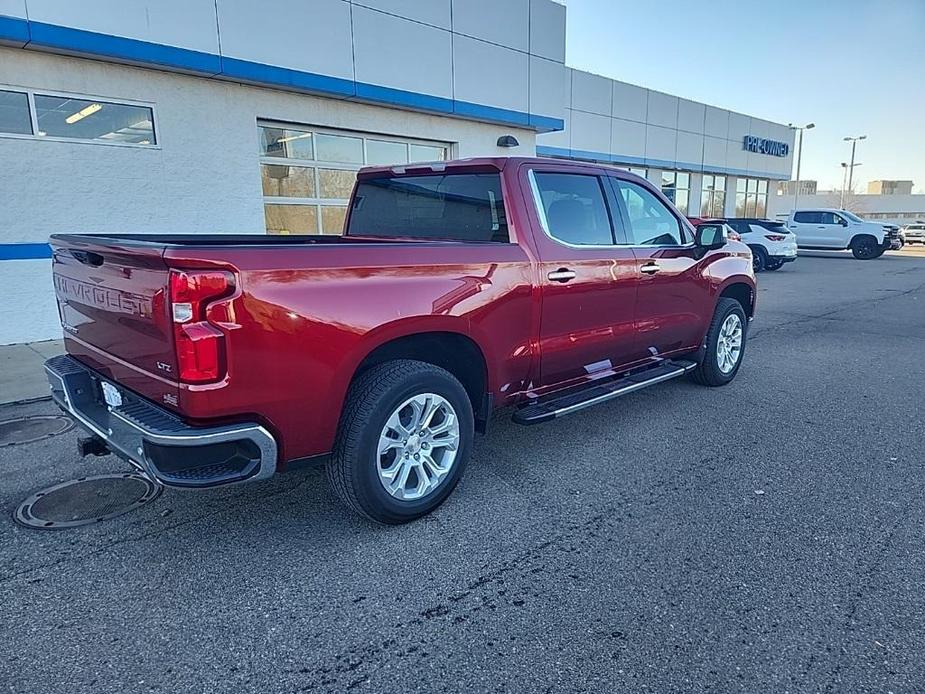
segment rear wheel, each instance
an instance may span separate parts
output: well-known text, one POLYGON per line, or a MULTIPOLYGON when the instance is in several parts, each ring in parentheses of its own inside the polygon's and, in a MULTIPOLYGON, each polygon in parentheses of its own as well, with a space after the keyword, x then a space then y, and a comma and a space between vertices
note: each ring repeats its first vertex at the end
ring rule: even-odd
POLYGON ((784 266, 784 262, 780 260, 769 260, 766 265, 766 269, 770 271, 775 271, 784 266))
POLYGON ((726 385, 734 379, 740 366, 744 355, 747 326, 746 316, 742 305, 736 300, 723 297, 718 302, 706 338, 706 343, 702 361, 692 373, 692 378, 698 383, 712 387, 726 385))
POLYGON ((851 250, 853 255, 856 259, 863 260, 874 259, 883 254, 883 250, 874 237, 870 236, 861 236, 852 241, 851 250))
POLYGON ((465 389, 454 376, 445 370, 424 362, 408 360, 395 360, 373 367, 358 377, 350 389, 327 470, 328 477, 337 494, 355 511, 375 521, 392 524, 409 522, 434 510, 450 495, 464 471, 471 449, 474 425, 471 403, 465 389))
POLYGON ((760 246, 750 246, 752 251, 753 263, 753 270, 756 274, 766 269, 768 262, 767 252, 760 246))

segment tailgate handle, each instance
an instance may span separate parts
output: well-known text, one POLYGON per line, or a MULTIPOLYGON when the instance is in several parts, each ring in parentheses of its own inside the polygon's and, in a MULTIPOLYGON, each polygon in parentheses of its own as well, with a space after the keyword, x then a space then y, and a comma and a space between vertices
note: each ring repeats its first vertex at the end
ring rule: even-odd
POLYGON ((98 267, 102 266, 104 262, 104 258, 101 254, 89 251, 78 250, 70 249, 71 255, 83 264, 98 267))

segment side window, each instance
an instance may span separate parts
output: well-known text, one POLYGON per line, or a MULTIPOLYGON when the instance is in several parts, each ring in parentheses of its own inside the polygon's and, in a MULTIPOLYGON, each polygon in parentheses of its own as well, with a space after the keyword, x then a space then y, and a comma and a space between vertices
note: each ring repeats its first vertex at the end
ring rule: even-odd
POLYGON ((681 245, 685 238, 678 220, 663 203, 650 191, 644 187, 628 181, 614 179, 620 192, 629 220, 628 236, 632 244, 645 246, 658 245, 681 245))
POLYGON ((808 211, 803 211, 794 213, 794 221, 798 223, 808 223, 810 224, 815 223, 817 224, 822 223, 821 213, 808 211))
POLYGON ((834 213, 830 212, 820 212, 819 215, 820 219, 819 223, 829 225, 837 225, 842 223, 842 218, 838 215, 834 213))
POLYGON ((614 245, 614 237, 601 179, 597 176, 581 174, 568 174, 532 171, 535 201, 546 231, 551 237, 569 245, 614 245))

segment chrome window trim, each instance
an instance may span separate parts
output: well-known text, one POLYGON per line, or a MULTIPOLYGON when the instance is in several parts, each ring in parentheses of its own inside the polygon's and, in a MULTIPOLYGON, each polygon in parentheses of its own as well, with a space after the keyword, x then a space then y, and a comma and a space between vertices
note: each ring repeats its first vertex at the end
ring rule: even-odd
MULTIPOLYGON (((584 245, 572 244, 561 240, 551 235, 546 217, 545 211, 534 175, 534 169, 530 168, 528 174, 535 208, 539 217, 544 234, 551 240, 561 246, 579 250, 584 249, 610 249, 614 248, 629 249, 644 249, 663 248, 686 249, 696 247, 696 242, 692 241, 685 244, 655 245, 629 244, 590 244, 584 245)), ((573 174, 577 175, 596 175, 594 174, 573 174)))

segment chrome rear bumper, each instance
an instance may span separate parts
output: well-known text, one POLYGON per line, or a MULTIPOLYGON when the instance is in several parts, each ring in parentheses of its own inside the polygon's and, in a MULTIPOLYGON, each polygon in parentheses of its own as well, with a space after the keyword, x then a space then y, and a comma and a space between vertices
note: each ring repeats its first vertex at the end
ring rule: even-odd
POLYGON ((68 355, 61 355, 44 362, 52 397, 58 406, 91 434, 102 439, 111 451, 136 466, 148 476, 166 486, 186 488, 203 488, 268 478, 276 472, 278 449, 275 439, 265 428, 255 423, 238 424, 212 427, 189 426, 174 414, 131 392, 118 387, 123 403, 115 407, 104 404, 99 385, 105 378, 68 355))

